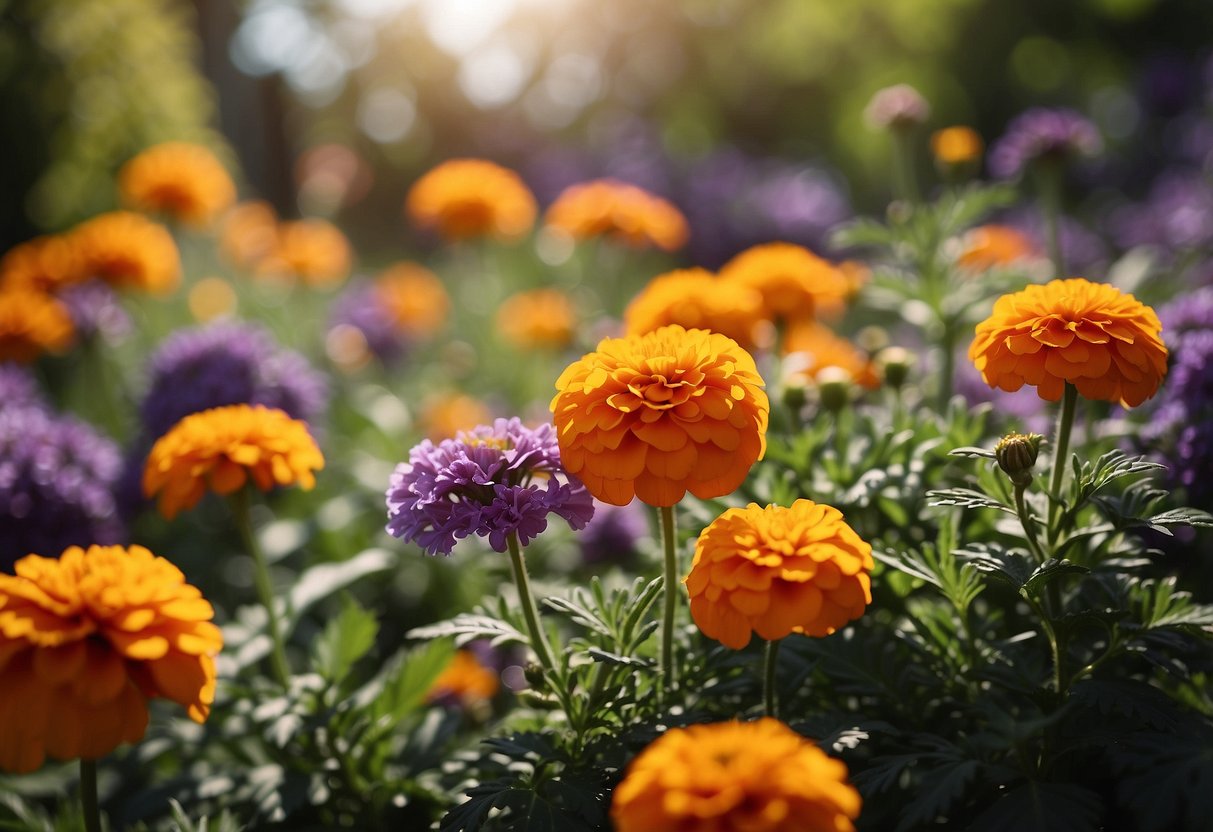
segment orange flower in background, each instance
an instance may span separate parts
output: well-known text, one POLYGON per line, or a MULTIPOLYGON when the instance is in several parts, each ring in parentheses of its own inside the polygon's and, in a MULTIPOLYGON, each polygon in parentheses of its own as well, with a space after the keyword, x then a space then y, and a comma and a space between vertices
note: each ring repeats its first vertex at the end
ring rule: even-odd
POLYGON ((962 268, 971 272, 983 272, 995 267, 1011 265, 1026 260, 1041 257, 1032 240, 1022 232, 1009 226, 992 224, 971 229, 962 237, 962 248, 956 263, 962 268))
POLYGON ((15 246, 6 253, 0 263, 0 287, 15 286, 53 293, 64 287, 78 282, 82 279, 81 264, 77 248, 70 235, 44 235, 15 246))
POLYGON ((240 268, 251 269, 272 253, 277 242, 278 228, 278 216, 273 207, 267 202, 260 200, 252 200, 239 203, 227 212, 221 225, 220 236, 220 248, 226 258, 240 268))
POLYGON ((127 162, 118 173, 118 184, 123 203, 134 210, 163 214, 183 223, 196 226, 207 226, 236 201, 236 188, 226 168, 206 146, 183 142, 166 142, 146 149, 127 162))
POLYGON ((852 279, 838 266, 817 256, 802 246, 780 242, 776 242, 752 247, 740 253, 721 268, 720 277, 724 281, 751 287, 761 293, 768 317, 783 321, 800 320, 816 316, 835 317, 844 311, 847 299, 853 294, 852 279))
POLYGON ((728 722, 669 729, 633 759, 612 798, 611 817, 616 832, 851 832, 863 804, 857 790, 849 783, 846 765, 835 759, 776 719, 764 718, 754 722, 728 722))
POLYGON ((453 438, 458 432, 472 429, 479 425, 489 424, 493 423, 493 415, 489 408, 481 401, 465 394, 454 393, 428 398, 423 406, 419 421, 422 430, 426 437, 435 442, 448 438, 453 438))
POLYGON ((537 211, 536 202, 530 190, 515 172, 485 160, 475 159, 455 159, 443 163, 424 174, 411 188, 406 199, 405 210, 409 218, 421 228, 435 231, 445 239, 456 240, 486 237, 507 241, 521 238, 533 227, 537 211))
POLYGON ((497 330, 503 339, 521 349, 560 349, 571 343, 578 320, 576 309, 567 293, 554 289, 539 289, 516 294, 506 299, 499 307, 495 317, 497 330))
POLYGON ((671 271, 654 277, 628 305, 624 313, 625 332, 629 335, 641 335, 669 325, 677 325, 687 329, 705 329, 725 335, 750 350, 760 343, 766 345, 771 339, 761 293, 745 284, 724 282, 700 267, 671 271))
POLYGON ((427 700, 431 702, 452 698, 462 704, 471 704, 492 699, 501 687, 499 674, 482 664, 471 650, 462 649, 457 651, 448 665, 435 680, 427 693, 427 700))
POLYGON ((935 132, 930 139, 931 149, 937 163, 946 166, 957 166, 970 164, 979 160, 984 150, 984 143, 980 135, 968 126, 952 126, 935 132))
POLYGON ((785 332, 782 347, 785 357, 785 368, 792 377, 802 376, 815 380, 824 368, 837 367, 847 372, 855 383, 867 389, 876 389, 880 383, 880 378, 872 361, 863 350, 818 322, 810 320, 792 324, 785 332))
POLYGON ((99 215, 76 226, 70 233, 79 251, 83 277, 102 279, 116 289, 130 288, 156 293, 165 293, 177 287, 181 277, 180 254, 171 235, 165 227, 137 213, 126 211, 114 211, 99 215))
POLYGON ((273 248, 256 266, 257 274, 294 277, 311 286, 322 286, 340 283, 348 277, 352 266, 353 253, 347 238, 336 226, 326 220, 311 218, 280 223, 273 248))
POLYGON ((213 608, 174 565, 141 547, 95 546, 67 548, 58 559, 31 555, 15 562, 15 575, 0 574, 0 729, 0 769, 20 773, 36 771, 47 758, 97 760, 121 744, 141 740, 148 724, 148 699, 164 697, 186 707, 190 718, 201 724, 207 717, 215 695, 215 657, 223 645, 221 633, 212 622, 213 608))
POLYGON ((733 340, 719 333, 669 326, 644 335, 604 339, 597 348, 568 367, 555 383, 558 391, 551 404, 562 460, 567 471, 580 479, 595 498, 614 505, 626 505, 635 497, 652 506, 674 506, 688 491, 704 500, 732 493, 745 479, 751 467, 765 452, 769 403, 752 357, 733 340))
POLYGON ((16 287, 0 287, 0 361, 12 360, 22 362, 32 362, 45 352, 59 352, 70 346, 74 333, 74 326, 67 308, 51 295, 33 289, 16 287))
POLYGON ((796 632, 818 637, 828 635, 862 615, 871 600, 872 547, 857 535, 837 509, 800 498, 790 507, 750 505, 726 510, 699 535, 691 570, 686 580, 692 617, 703 633, 733 649, 744 649, 754 633, 767 640, 777 640, 796 632))
POLYGON ((378 275, 375 282, 378 298, 400 329, 415 337, 433 337, 445 326, 450 307, 450 299, 443 283, 432 271, 416 263, 402 262, 390 266, 378 275))
POLYGON ((324 467, 324 459, 305 422, 291 418, 281 410, 239 404, 216 408, 186 416, 155 443, 149 454, 143 476, 143 491, 150 498, 159 495, 159 510, 168 520, 197 504, 208 489, 220 495, 228 495, 242 488, 250 477, 258 490, 267 491, 276 486, 298 485, 306 491, 315 485, 314 471, 324 467))
POLYGON ((1160 336, 1161 324, 1154 310, 1112 286, 1079 278, 1054 280, 1044 285, 1030 285, 1020 292, 1004 295, 996 301, 992 315, 977 325, 975 338, 968 353, 987 384, 1012 393, 1026 384, 1036 387, 1041 399, 1059 401, 1068 382, 1086 399, 1117 402, 1127 407, 1136 406, 1155 395, 1167 371, 1168 352, 1160 336))
POLYGON ((689 237, 689 227, 683 214, 670 202, 634 185, 607 179, 573 185, 563 191, 548 209, 545 216, 546 226, 560 230, 579 241, 606 235, 635 248, 654 247, 673 252, 685 245, 689 237))

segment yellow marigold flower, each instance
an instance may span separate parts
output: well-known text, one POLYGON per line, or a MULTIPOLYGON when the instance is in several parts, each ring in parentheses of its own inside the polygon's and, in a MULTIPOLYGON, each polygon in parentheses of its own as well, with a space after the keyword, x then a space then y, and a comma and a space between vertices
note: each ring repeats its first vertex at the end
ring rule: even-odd
POLYGON ((176 287, 181 277, 180 255, 172 236, 165 227, 137 213, 126 211, 114 211, 99 215, 78 225, 70 233, 79 250, 84 278, 101 278, 117 289, 131 288, 157 293, 169 292, 176 287))
POLYGON ((69 235, 44 235, 18 245, 9 250, 0 261, 0 287, 16 286, 54 293, 64 287, 77 282, 82 278, 80 257, 76 246, 69 235))
POLYGON ((432 271, 416 263, 410 262, 401 262, 387 268, 376 277, 376 291, 381 303, 401 330, 415 337, 433 337, 444 327, 450 308, 450 299, 443 283, 432 271))
POLYGON ((563 191, 546 211, 545 220, 547 226, 562 231, 578 241, 606 235, 635 248, 654 247, 673 252, 685 245, 689 236, 689 227, 683 214, 670 202, 634 185, 607 179, 573 185, 563 191))
POLYGON ((516 294, 506 299, 498 309, 495 319, 498 332, 504 340, 521 349, 560 349, 571 343, 578 321, 577 313, 571 300, 566 293, 555 289, 540 289, 516 294))
POLYGON ((644 335, 604 339, 593 352, 570 365, 555 382, 558 392, 551 404, 562 460, 567 471, 580 479, 595 498, 612 505, 626 505, 635 497, 652 506, 674 506, 688 491, 704 500, 734 492, 765 451, 769 403, 752 357, 733 340, 721 334, 673 325, 644 335))
POLYGON ((979 160, 984 150, 983 140, 975 130, 966 126, 952 126, 937 131, 932 135, 930 143, 933 155, 938 163, 945 166, 958 166, 971 164, 979 160))
POLYGON ((483 402, 468 395, 455 393, 431 397, 425 401, 419 420, 422 430, 426 437, 435 442, 448 438, 453 438, 458 432, 470 430, 479 425, 492 424, 494 415, 483 402))
POLYGON ((406 199, 405 212, 419 227, 435 231, 447 240, 489 237, 501 240, 513 240, 524 236, 533 226, 537 212, 537 205, 531 192, 516 173, 486 160, 474 159, 455 159, 443 163, 424 174, 411 188, 406 199))
POLYGON ((750 642, 752 632, 767 640, 781 639, 794 632, 818 637, 830 634, 863 614, 871 599, 871 546, 860 538, 837 509, 800 498, 790 507, 750 505, 727 510, 705 528, 698 538, 691 571, 686 579, 692 617, 703 633, 733 649, 742 649, 750 642))
POLYGON ((722 267, 719 274, 722 280, 752 287, 761 293, 768 317, 783 321, 800 320, 816 316, 835 317, 844 310, 847 299, 853 294, 852 281, 838 266, 817 256, 802 246, 780 242, 776 242, 752 247, 740 253, 722 267))
POLYGON ((957 258, 957 265, 970 272, 983 272, 995 267, 1006 266, 1028 259, 1039 257, 1040 253, 1030 238, 1022 232, 1012 227, 994 224, 973 228, 962 237, 962 250, 957 258))
POLYGON ((209 149, 201 145, 184 142, 166 142, 146 149, 127 162, 119 172, 118 183, 122 200, 128 207, 142 211, 163 214, 183 223, 196 226, 207 226, 236 201, 236 188, 226 168, 209 149))
POLYGON ((14 286, 0 288, 0 361, 12 360, 23 362, 32 362, 45 352, 59 352, 71 343, 75 328, 67 308, 51 295, 29 288, 14 286))
POLYGON ((143 477, 143 491, 150 498, 159 494, 159 510, 168 519, 198 503, 208 488, 221 496, 230 494, 243 487, 249 478, 261 490, 297 484, 307 491, 315 485, 314 471, 324 467, 323 456, 303 421, 293 419, 281 410, 239 404, 216 408, 186 416, 155 443, 149 454, 143 477))
POLYGON ((223 645, 220 631, 212 622, 213 608, 175 566, 142 547, 96 546, 67 548, 58 559, 29 555, 16 562, 14 575, 0 575, 0 731, 0 769, 21 773, 37 770, 46 758, 98 760, 120 744, 138 742, 147 728, 149 699, 162 696, 185 707, 193 721, 204 722, 214 698, 216 673, 213 659, 223 645))
POLYGON ((782 347, 793 377, 800 376, 815 380, 823 369, 830 367, 839 368, 847 372, 855 383, 868 389, 875 389, 880 385, 880 379, 873 362, 864 352, 852 343, 816 321, 809 320, 793 323, 785 332, 782 347))
POLYGON ((468 704, 488 700, 497 694, 500 687, 500 678, 498 673, 483 665, 472 651, 464 649, 457 651, 448 665, 435 680, 427 693, 427 700, 432 702, 452 698, 461 703, 468 704))
POLYGON ((1080 278, 1056 279, 1044 285, 1030 285, 1020 292, 1004 295, 996 301, 992 315, 979 324, 968 355, 989 385, 1012 393, 1026 384, 1036 387, 1041 399, 1059 401, 1067 382, 1075 385, 1079 394, 1088 399, 1117 402, 1127 407, 1137 406, 1154 395, 1166 374, 1168 353, 1160 336, 1161 324, 1154 310, 1114 287, 1080 278))
POLYGON ((774 718, 764 718, 754 722, 729 722, 670 729, 634 758, 612 798, 611 816, 616 832, 851 832, 863 804, 857 790, 848 782, 846 766, 774 718))
POLYGON ((677 325, 687 329, 705 329, 725 335, 747 349, 770 342, 769 323, 765 315, 762 293, 749 286, 720 280, 701 267, 671 271, 654 277, 626 308, 623 316, 626 335, 641 335, 669 325, 677 325))
POLYGON ((238 204, 226 213, 220 228, 220 248, 225 257, 236 266, 245 269, 252 269, 273 252, 278 238, 278 216, 273 207, 267 202, 260 200, 250 200, 238 204))
POLYGON ((348 239, 334 224, 322 219, 311 218, 281 223, 278 227, 274 245, 270 253, 257 264, 257 272, 264 275, 284 275, 298 278, 308 285, 319 286, 336 284, 345 280, 351 271, 353 255, 348 239))

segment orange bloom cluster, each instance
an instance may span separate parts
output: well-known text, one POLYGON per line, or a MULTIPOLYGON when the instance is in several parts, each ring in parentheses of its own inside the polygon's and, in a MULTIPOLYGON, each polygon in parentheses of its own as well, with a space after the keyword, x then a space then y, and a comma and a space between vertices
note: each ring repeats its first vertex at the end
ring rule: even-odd
POLYGON ((944 166, 958 166, 974 163, 980 158, 984 150, 984 143, 980 135, 968 126, 952 126, 935 132, 931 138, 931 149, 937 163, 944 166))
POLYGON ((672 203, 636 186, 609 179, 602 179, 574 185, 563 191, 545 213, 545 222, 548 227, 558 229, 578 241, 606 235, 635 248, 655 247, 672 252, 685 245, 689 236, 689 226, 684 216, 672 203))
POLYGON ((82 266, 77 245, 69 234, 41 236, 15 246, 0 259, 0 287, 14 286, 52 293, 82 280, 82 266))
POLYGON ((521 349, 560 349, 571 343, 578 321, 577 313, 572 301, 566 293, 556 289, 540 289, 516 294, 506 299, 499 307, 495 318, 497 330, 503 339, 521 349))
POLYGON ((222 634, 212 622, 213 608, 174 565, 141 547, 93 546, 86 550, 70 546, 58 559, 30 555, 16 562, 14 575, 0 575, 0 741, 0 769, 21 773, 37 770, 47 758, 97 760, 122 743, 138 742, 147 728, 149 698, 164 697, 184 706, 194 721, 205 721, 216 693, 214 657, 222 647, 222 634))
POLYGON ((254 269, 258 263, 270 255, 276 245, 278 220, 277 213, 269 203, 261 200, 251 200, 240 203, 229 210, 223 219, 220 230, 220 248, 225 257, 235 265, 244 269, 254 269))
POLYGON ((776 242, 752 247, 740 253, 721 268, 720 276, 723 281, 740 284, 757 290, 762 295, 765 316, 774 320, 787 322, 819 317, 836 317, 844 311, 846 302, 853 292, 853 280, 839 266, 821 258, 802 246, 780 242, 776 242))
POLYGON ((747 349, 770 342, 771 338, 765 324, 763 297, 757 290, 743 284, 722 281, 700 267, 670 271, 653 278, 631 302, 624 312, 625 332, 630 335, 641 335, 669 325, 677 325, 687 329, 705 329, 725 335, 747 349))
POLYGON ((281 410, 240 404, 216 408, 186 416, 155 443, 149 454, 143 476, 143 491, 150 498, 159 494, 159 510, 167 518, 196 505, 208 489, 220 495, 231 494, 243 487, 250 476, 257 488, 266 491, 276 486, 298 485, 307 491, 315 485, 314 471, 324 467, 323 456, 303 421, 293 419, 281 410))
POLYGON ((209 149, 201 145, 183 142, 166 142, 146 149, 127 162, 119 172, 118 183, 123 202, 129 207, 141 211, 163 214, 183 223, 196 226, 208 226, 236 200, 236 188, 227 170, 209 149))
POLYGON ((427 693, 427 700, 434 701, 451 697, 464 704, 471 704, 485 701, 496 695, 500 687, 500 677, 495 671, 484 666, 471 650, 458 650, 448 665, 435 680, 427 693))
POLYGON ((846 766, 774 718, 764 718, 754 722, 729 722, 670 729, 634 758, 612 798, 611 818, 617 832, 852 832, 862 804, 858 791, 848 782, 846 766))
POLYGON ((458 240, 485 237, 508 241, 523 237, 534 225, 537 212, 536 200, 517 173, 485 160, 475 159, 454 159, 440 164, 423 175, 412 187, 406 197, 405 209, 407 216, 421 228, 435 231, 445 239, 458 240))
POLYGON ((469 430, 479 425, 491 424, 493 420, 492 411, 481 401, 467 395, 455 393, 426 399, 419 420, 421 428, 426 437, 435 442, 455 436, 458 432, 469 430))
POLYGON ((181 277, 181 263, 177 246, 167 229, 137 213, 126 211, 114 211, 99 215, 76 226, 70 233, 78 248, 83 278, 101 278, 116 289, 131 288, 156 293, 165 293, 177 287, 181 277))
POLYGON ((1167 350, 1160 336, 1161 324, 1154 310, 1114 287, 1077 277, 1035 285, 997 299, 991 317, 979 323, 968 355, 989 385, 1012 393, 1026 384, 1036 387, 1041 399, 1059 401, 1067 383, 1073 384, 1084 398, 1136 406, 1155 395, 1167 371, 1167 350))
POLYGON ((1040 256, 1035 244, 1022 232, 1012 227, 994 224, 989 224, 972 229, 963 236, 961 251, 957 258, 957 265, 968 271, 980 273, 996 267, 1005 266, 1040 256))
POLYGON ((31 288, 13 286, 0 288, 0 361, 32 362, 45 352, 60 352, 70 344, 74 335, 74 326, 67 308, 50 294, 31 288))
POLYGON ((376 293, 380 302, 401 330, 415 337, 431 337, 439 332, 445 324, 450 308, 450 299, 443 283, 433 272, 421 265, 411 262, 400 262, 389 267, 379 274, 375 281, 376 293))
POLYGON ((876 389, 880 383, 880 378, 872 361, 865 352, 824 325, 811 320, 791 324, 785 333, 782 345, 783 353, 789 358, 784 363, 790 368, 795 368, 790 376, 816 380, 822 370, 828 367, 836 367, 846 371, 854 383, 868 389, 876 389))
POLYGON ((261 275, 284 276, 296 278, 309 285, 316 286, 330 285, 342 282, 347 278, 352 267, 353 254, 348 239, 334 224, 322 219, 311 218, 285 222, 278 224, 272 249, 256 264, 255 271, 261 275))
POLYGON ((828 635, 860 616, 871 601, 871 548, 844 520, 838 509, 800 498, 790 507, 748 505, 744 508, 730 508, 705 528, 698 539, 691 570, 686 580, 692 616, 703 633, 733 649, 744 649, 754 633, 767 640, 777 640, 796 632, 818 637, 828 635))
POLYGON ((593 496, 606 503, 625 506, 635 497, 652 506, 672 506, 688 491, 704 500, 734 492, 765 451, 769 403, 752 357, 733 340, 718 333, 670 325, 644 335, 602 340, 596 349, 568 367, 555 383, 558 391, 551 404, 562 460, 567 471, 580 479, 593 496))

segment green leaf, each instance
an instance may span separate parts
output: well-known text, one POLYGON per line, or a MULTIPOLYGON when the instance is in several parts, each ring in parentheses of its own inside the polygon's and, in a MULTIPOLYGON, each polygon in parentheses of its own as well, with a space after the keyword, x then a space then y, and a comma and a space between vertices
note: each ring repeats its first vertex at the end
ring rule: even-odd
POLYGON ((952 489, 934 490, 928 491, 926 495, 932 506, 947 506, 952 505, 967 508, 992 508, 1011 514, 1016 514, 1015 509, 1007 504, 974 490, 965 488, 950 488, 952 489))
POLYGON ((330 682, 341 682, 356 662, 364 656, 374 645, 378 629, 378 624, 374 614, 363 608, 351 599, 347 601, 341 612, 326 625, 325 629, 317 639, 313 651, 313 668, 330 682))
POLYGON ((655 667, 656 663, 654 660, 621 655, 607 651, 591 646, 586 649, 586 653, 596 661, 603 662, 614 665, 635 668, 648 668, 655 667))
POLYGON ((371 707, 376 715, 385 719, 384 729, 397 724, 423 704, 435 680, 449 664, 454 653, 454 647, 449 640, 436 638, 411 651, 398 653, 388 662, 379 674, 355 693, 352 698, 361 707, 371 707))
POLYGON ((1034 570, 1023 586, 1023 590, 1033 595, 1038 594, 1040 590, 1057 579, 1066 575, 1085 574, 1091 570, 1063 559, 1050 558, 1034 570))
POLYGON ((498 618, 481 614, 463 613, 450 620, 412 629, 405 636, 410 639, 437 639, 454 637, 459 645, 478 638, 490 638, 494 646, 507 643, 529 644, 527 637, 511 624, 498 618))
POLYGON ((1105 716, 1119 715, 1134 723, 1166 731, 1174 728, 1179 722, 1182 715, 1176 702, 1160 690, 1144 682, 1127 679, 1087 679, 1078 682, 1071 687, 1071 700, 1087 707, 1092 707, 1105 716))
POLYGON ((967 446, 963 447, 959 447, 949 451, 948 455, 951 456, 971 458, 982 458, 992 460, 996 458, 994 452, 987 448, 972 446, 967 446))
POLYGON ((1099 828, 1103 815, 1103 802, 1099 794, 1089 789, 1073 784, 1029 781, 1007 792, 974 821, 970 828, 984 832, 1022 832, 1027 829, 1036 832, 1093 832, 1099 828))
POLYGON ((1187 726, 1185 730, 1162 733, 1145 732, 1129 735, 1110 747, 1111 764, 1122 775, 1115 795, 1132 813, 1136 822, 1134 828, 1143 832, 1205 832, 1213 815, 1213 727, 1206 720, 1187 726))
POLYGON ((894 832, 907 832, 919 826, 935 822, 938 817, 945 814, 964 794, 970 781, 975 777, 980 765, 976 760, 965 759, 948 761, 926 772, 912 790, 913 797, 903 810, 900 822, 894 832))

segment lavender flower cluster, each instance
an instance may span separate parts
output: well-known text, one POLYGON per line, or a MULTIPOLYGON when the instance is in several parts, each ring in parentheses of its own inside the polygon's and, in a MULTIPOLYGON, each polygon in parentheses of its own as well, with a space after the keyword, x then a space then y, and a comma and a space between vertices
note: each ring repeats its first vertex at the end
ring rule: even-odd
POLYGON ((565 472, 560 459, 554 428, 550 423, 528 430, 518 418, 496 420, 492 426, 482 426, 436 444, 426 439, 410 451, 409 460, 397 466, 386 493, 389 534, 417 543, 428 554, 450 554, 456 541, 471 535, 486 537, 494 551, 506 552, 508 536, 516 534, 523 545, 545 530, 550 512, 564 518, 573 529, 582 529, 593 515, 593 500, 583 485, 565 472))
POLYGON ((1033 162, 1044 159, 1063 160, 1076 157, 1096 155, 1102 148, 1102 139, 1095 125, 1081 114, 1066 108, 1032 108, 1017 116, 1009 125, 1004 135, 991 147, 988 159, 991 173, 998 178, 1011 179, 1021 174, 1033 162))
POLYGON ((363 281, 353 283, 334 301, 329 322, 330 329, 345 326, 351 327, 361 333, 371 354, 387 366, 399 360, 407 353, 410 344, 408 338, 379 300, 377 288, 373 282, 363 281))

